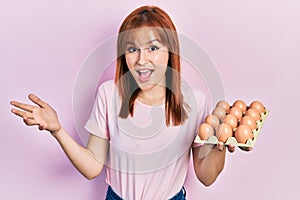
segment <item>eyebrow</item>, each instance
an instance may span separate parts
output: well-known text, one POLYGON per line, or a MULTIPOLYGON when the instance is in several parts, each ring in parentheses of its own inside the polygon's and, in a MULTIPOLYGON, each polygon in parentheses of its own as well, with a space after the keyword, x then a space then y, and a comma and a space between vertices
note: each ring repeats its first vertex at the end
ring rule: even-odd
MULTIPOLYGON (((150 44, 154 42, 158 42, 161 43, 158 39, 154 39, 152 40, 151 40, 145 43, 146 44, 150 44)), ((135 43, 133 42, 128 41, 127 43, 126 41, 126 45, 135 45, 135 43)))

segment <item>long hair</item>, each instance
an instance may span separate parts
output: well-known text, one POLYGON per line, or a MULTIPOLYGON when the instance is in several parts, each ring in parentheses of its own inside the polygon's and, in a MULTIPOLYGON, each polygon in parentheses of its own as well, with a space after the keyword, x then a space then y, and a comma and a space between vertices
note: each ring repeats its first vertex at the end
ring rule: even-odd
POLYGON ((126 63, 125 54, 125 42, 130 38, 134 40, 132 30, 148 27, 152 29, 155 35, 157 35, 164 45, 168 47, 169 57, 167 70, 165 75, 166 77, 165 111, 166 125, 175 125, 173 126, 181 125, 188 118, 187 111, 189 107, 184 101, 181 89, 180 64, 179 45, 178 35, 175 27, 171 19, 167 13, 158 7, 154 6, 143 6, 135 10, 127 16, 121 25, 119 32, 117 43, 117 54, 115 82, 118 88, 118 91, 122 101, 119 116, 122 118, 127 118, 129 114, 133 117, 134 106, 134 102, 141 90, 132 76, 126 63))

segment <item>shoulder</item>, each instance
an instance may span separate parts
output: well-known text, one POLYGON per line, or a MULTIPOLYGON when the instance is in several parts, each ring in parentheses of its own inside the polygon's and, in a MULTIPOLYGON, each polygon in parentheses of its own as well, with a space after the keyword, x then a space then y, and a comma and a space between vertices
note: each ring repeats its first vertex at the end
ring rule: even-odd
POLYGON ((115 87, 114 80, 108 80, 103 82, 99 85, 98 90, 108 90, 115 89, 116 85, 115 87))
POLYGON ((106 95, 113 94, 115 92, 116 88, 115 83, 114 85, 114 80, 108 80, 106 81, 101 83, 98 87, 97 92, 97 96, 102 95, 106 95))
POLYGON ((107 104, 111 103, 111 101, 118 95, 115 95, 117 90, 113 80, 110 80, 103 82, 98 86, 97 91, 95 97, 99 102, 102 102, 107 104))
POLYGON ((201 108, 209 106, 209 98, 208 94, 204 93, 200 88, 197 88, 193 87, 186 83, 183 83, 181 87, 182 87, 182 93, 187 104, 188 103, 191 107, 191 104, 196 104, 198 108, 199 107, 201 108))

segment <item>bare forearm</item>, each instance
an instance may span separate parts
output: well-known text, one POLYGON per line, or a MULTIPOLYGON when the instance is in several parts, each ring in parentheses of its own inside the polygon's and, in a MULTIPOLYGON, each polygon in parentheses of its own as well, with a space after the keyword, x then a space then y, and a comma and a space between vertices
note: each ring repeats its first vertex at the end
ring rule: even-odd
POLYGON ((101 173, 103 167, 103 163, 101 163, 95 159, 95 158, 91 152, 77 143, 63 128, 57 132, 53 134, 52 134, 56 139, 69 159, 76 168, 82 175, 88 179, 91 179, 97 176, 101 173))
POLYGON ((207 186, 211 185, 216 179, 223 169, 224 167, 226 150, 227 149, 221 150, 216 147, 212 149, 207 146, 203 147, 193 150, 194 166, 195 172, 200 182, 207 186), (204 157, 203 154, 204 152, 201 151, 207 151, 206 155, 204 157))

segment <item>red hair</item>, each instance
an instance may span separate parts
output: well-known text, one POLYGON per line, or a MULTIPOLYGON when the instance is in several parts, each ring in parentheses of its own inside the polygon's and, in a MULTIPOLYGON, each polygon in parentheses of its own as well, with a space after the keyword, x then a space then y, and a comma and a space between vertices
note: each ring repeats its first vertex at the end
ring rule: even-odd
POLYGON ((133 35, 131 30, 148 27, 150 27, 164 45, 168 47, 169 55, 168 65, 166 73, 166 88, 165 107, 166 123, 168 127, 171 124, 176 126, 182 124, 188 118, 186 109, 190 108, 184 101, 181 89, 180 64, 179 47, 179 41, 175 26, 167 13, 158 7, 154 6, 143 6, 135 10, 127 16, 121 25, 119 32, 117 43, 117 51, 118 55, 116 65, 116 69, 115 82, 118 88, 118 91, 122 101, 121 107, 119 115, 122 118, 126 118, 129 114, 133 117, 134 106, 134 102, 140 91, 140 89, 131 74, 127 66, 125 56, 125 41, 132 37, 133 35))

